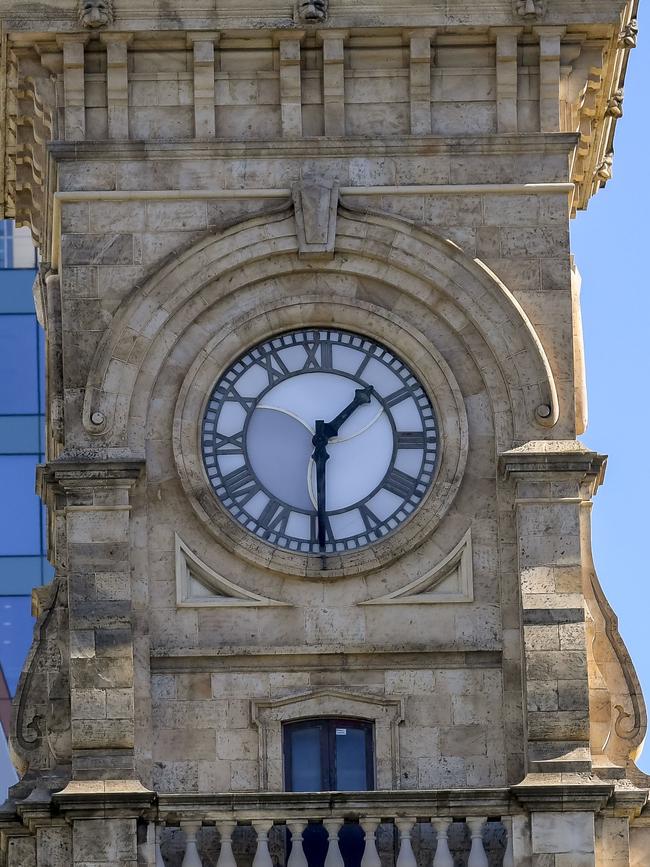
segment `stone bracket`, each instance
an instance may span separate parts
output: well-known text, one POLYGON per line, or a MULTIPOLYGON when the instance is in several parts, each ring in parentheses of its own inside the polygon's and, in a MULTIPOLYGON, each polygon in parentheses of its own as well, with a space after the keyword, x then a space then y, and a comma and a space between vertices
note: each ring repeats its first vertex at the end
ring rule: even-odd
POLYGON ((325 180, 303 180, 292 185, 292 195, 294 203, 299 255, 300 259, 330 259, 334 257, 336 233, 337 210, 339 198, 339 187, 337 183, 325 180))

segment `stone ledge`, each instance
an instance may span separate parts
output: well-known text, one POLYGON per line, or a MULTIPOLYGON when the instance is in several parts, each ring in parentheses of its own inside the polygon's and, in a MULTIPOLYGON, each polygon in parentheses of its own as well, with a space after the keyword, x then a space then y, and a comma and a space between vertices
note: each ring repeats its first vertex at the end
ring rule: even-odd
POLYGON ((573 440, 540 440, 529 442, 501 454, 499 458, 499 468, 501 476, 507 480, 513 477, 544 473, 553 475, 570 473, 594 477, 596 487, 603 483, 606 466, 607 457, 588 449, 580 442, 573 440))
POLYGON ((530 774, 519 784, 512 787, 511 792, 520 804, 529 812, 600 812, 606 805, 614 793, 614 785, 603 782, 590 774, 560 773, 558 774, 530 774))

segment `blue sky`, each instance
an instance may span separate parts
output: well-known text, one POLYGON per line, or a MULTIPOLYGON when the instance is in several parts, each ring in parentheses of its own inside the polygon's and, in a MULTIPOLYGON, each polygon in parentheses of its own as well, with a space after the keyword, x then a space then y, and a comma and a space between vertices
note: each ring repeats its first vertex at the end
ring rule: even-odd
MULTIPOLYGON (((646 455, 650 407, 648 383, 650 372, 650 281, 648 259, 650 248, 650 173, 647 150, 650 137, 648 98, 650 91, 650 17, 645 6, 639 16, 640 33, 639 46, 632 51, 625 84, 624 115, 616 128, 614 178, 593 198, 586 212, 579 213, 572 225, 573 251, 582 276, 582 303, 589 396, 589 428, 581 440, 591 448, 609 456, 605 482, 595 498, 593 517, 593 543, 596 566, 602 586, 619 619, 619 628, 634 661, 649 706, 650 703, 650 564, 644 545, 650 537, 650 462, 646 455)), ((638 764, 650 774, 650 742, 638 764)))

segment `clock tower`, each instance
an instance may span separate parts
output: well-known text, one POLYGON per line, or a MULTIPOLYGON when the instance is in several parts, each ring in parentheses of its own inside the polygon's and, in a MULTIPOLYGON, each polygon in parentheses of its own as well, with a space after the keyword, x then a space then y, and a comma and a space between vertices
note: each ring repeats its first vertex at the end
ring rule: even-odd
POLYGON ((0 865, 13 867, 390 867, 642 867, 650 850, 649 779, 635 764, 646 730, 645 706, 633 667, 595 573, 590 550, 590 512, 607 460, 581 443, 587 416, 580 316, 580 278, 569 251, 569 221, 610 178, 627 61, 637 37, 635 3, 622 0, 497 0, 489 4, 384 0, 243 4, 234 0, 60 1, 48 5, 2 0, 3 196, 5 215, 31 227, 42 257, 35 295, 47 352, 47 462, 37 471, 55 580, 34 592, 35 633, 14 706, 11 747, 21 777, 0 812, 0 865))

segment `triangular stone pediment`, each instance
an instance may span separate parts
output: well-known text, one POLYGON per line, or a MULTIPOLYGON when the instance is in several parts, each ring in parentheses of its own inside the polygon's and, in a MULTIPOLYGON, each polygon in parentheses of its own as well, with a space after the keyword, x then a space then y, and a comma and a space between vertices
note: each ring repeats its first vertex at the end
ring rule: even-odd
POLYGON ((404 587, 383 596, 360 603, 362 605, 417 604, 432 604, 467 602, 473 601, 473 578, 471 530, 468 530, 456 546, 440 563, 428 570, 404 587))
POLYGON ((287 606, 289 604, 262 596, 246 589, 221 575, 209 566, 179 538, 176 533, 175 538, 175 550, 177 605, 181 607, 270 607, 287 606))

